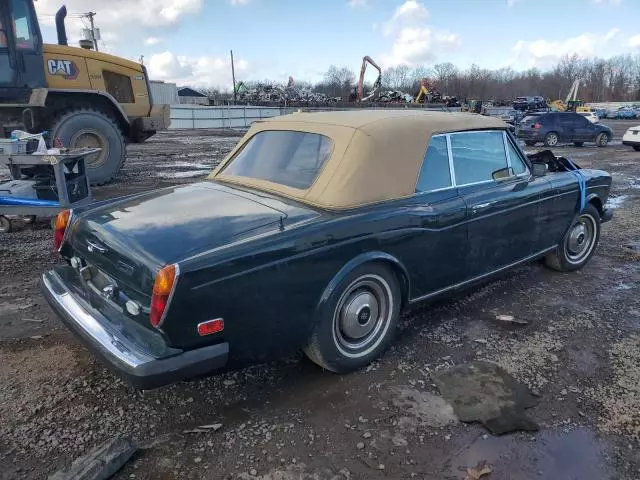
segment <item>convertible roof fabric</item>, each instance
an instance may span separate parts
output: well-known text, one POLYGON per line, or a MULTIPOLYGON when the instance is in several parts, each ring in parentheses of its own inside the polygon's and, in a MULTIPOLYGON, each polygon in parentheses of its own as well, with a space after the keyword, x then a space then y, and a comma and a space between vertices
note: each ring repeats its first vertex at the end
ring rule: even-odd
POLYGON ((487 129, 506 129, 507 125, 499 119, 468 113, 428 112, 405 109, 362 110, 309 113, 296 113, 255 122, 233 150, 210 175, 209 179, 247 186, 284 196, 318 207, 330 209, 347 209, 413 195, 426 150, 432 135, 451 132, 487 129), (224 168, 256 133, 271 130, 299 131, 322 134, 332 139, 334 144, 331 156, 326 162, 312 185, 307 189, 299 189, 259 179, 224 174, 224 168))

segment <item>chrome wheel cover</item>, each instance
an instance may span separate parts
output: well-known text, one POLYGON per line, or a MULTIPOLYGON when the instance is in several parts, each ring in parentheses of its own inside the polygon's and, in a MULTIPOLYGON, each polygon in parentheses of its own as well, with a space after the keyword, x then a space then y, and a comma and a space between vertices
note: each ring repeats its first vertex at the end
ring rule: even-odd
POLYGON ((387 281, 380 276, 373 274, 366 274, 353 281, 343 292, 337 303, 333 318, 333 338, 336 346, 342 355, 351 358, 357 358, 367 355, 377 348, 385 337, 389 328, 394 307, 392 291, 387 281))

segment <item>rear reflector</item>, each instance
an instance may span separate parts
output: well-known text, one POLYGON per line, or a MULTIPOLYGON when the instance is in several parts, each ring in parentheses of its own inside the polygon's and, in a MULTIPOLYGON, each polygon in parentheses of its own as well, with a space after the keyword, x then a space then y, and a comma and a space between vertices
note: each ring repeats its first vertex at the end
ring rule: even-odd
POLYGON ((198 324, 197 329, 200 336, 204 336, 220 332, 224 329, 224 320, 221 318, 207 321, 198 324))
POLYGON ((533 126, 533 128, 538 129, 542 128, 542 125, 539 123, 535 123, 533 126))

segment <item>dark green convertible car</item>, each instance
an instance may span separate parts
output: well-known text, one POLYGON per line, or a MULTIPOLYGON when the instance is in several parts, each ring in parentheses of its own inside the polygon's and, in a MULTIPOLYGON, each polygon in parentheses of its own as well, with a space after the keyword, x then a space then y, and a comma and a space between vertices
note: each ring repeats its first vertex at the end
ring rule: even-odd
POLYGON ((595 251, 602 223, 612 216, 605 206, 612 178, 603 171, 581 169, 547 151, 528 159, 503 122, 475 114, 384 110, 294 114, 255 123, 236 147, 205 181, 107 201, 58 215, 55 236, 56 247, 67 263, 42 275, 43 292, 59 316, 106 364, 140 388, 152 388, 233 365, 261 362, 302 348, 314 362, 333 372, 345 372, 365 366, 390 346, 402 308, 487 280, 515 266, 541 258, 552 268, 568 272, 583 267, 595 251))

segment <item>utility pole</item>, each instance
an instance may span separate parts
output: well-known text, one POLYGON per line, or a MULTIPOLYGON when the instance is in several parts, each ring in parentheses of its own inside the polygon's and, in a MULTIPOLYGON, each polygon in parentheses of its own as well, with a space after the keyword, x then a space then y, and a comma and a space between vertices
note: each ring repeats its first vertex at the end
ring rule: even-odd
POLYGON ((91 27, 91 40, 93 41, 94 47, 96 51, 99 51, 97 40, 96 41, 95 34, 94 17, 96 14, 96 12, 91 12, 91 11, 86 14, 86 15, 89 19, 91 27))
POLYGON ((144 63, 144 55, 141 54, 139 58, 139 63, 143 65, 144 63))
POLYGON ((232 74, 233 88, 233 96, 234 106, 236 102, 236 85, 235 76, 234 63, 233 52, 232 50, 230 51, 231 61, 232 74))

